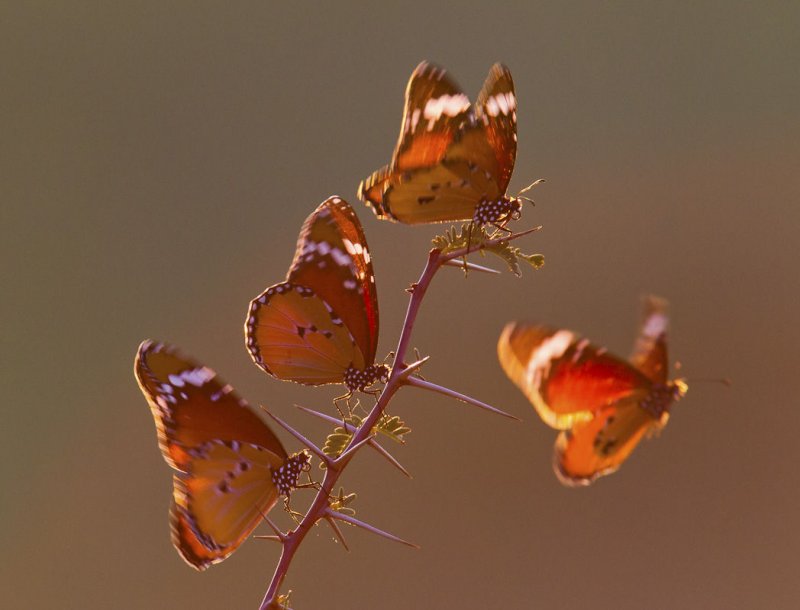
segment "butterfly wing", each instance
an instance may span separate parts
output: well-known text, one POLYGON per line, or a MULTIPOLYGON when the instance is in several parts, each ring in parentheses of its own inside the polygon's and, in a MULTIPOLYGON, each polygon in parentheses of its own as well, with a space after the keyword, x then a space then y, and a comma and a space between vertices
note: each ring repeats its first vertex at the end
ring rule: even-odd
POLYGON ((517 146, 516 101, 513 80, 509 69, 498 62, 492 67, 475 104, 475 112, 479 125, 483 126, 486 140, 494 154, 496 166, 494 176, 500 196, 505 194, 514 168, 517 146))
POLYGON ((173 544, 187 562, 200 571, 225 559, 242 543, 278 500, 278 490, 272 479, 272 472, 281 466, 281 461, 271 452, 257 445, 247 443, 212 441, 190 451, 186 472, 175 475, 173 503, 170 512, 170 519, 173 544))
POLYGON ((254 363, 268 373, 280 379, 311 385, 342 383, 345 371, 350 366, 361 369, 365 367, 363 355, 355 340, 343 322, 328 304, 307 287, 285 282, 271 287, 251 302, 245 325, 246 344, 254 363))
POLYGON ((360 349, 366 363, 371 364, 374 360, 377 347, 379 323, 379 314, 374 272, 364 231, 352 207, 340 197, 331 197, 320 205, 305 221, 298 242, 295 257, 287 277, 287 281, 310 288, 336 312, 352 335, 360 349))
POLYGON ((181 354, 166 344, 145 341, 140 346, 135 362, 135 376, 153 412, 161 450, 166 461, 175 469, 173 503, 170 513, 173 544, 185 560, 199 571, 221 561, 236 549, 274 504, 278 496, 278 490, 272 479, 272 471, 281 468, 287 458, 286 452, 278 439, 266 425, 231 388, 217 377, 214 371, 181 354))
POLYGON ((190 459, 187 451, 212 440, 237 441, 255 444, 269 451, 282 461, 288 456, 279 440, 269 428, 234 391, 232 387, 221 380, 213 370, 185 356, 169 345, 148 340, 141 343, 136 357, 134 369, 137 381, 150 406, 156 425, 160 447, 166 461, 175 469, 184 472, 190 459))
POLYGON ((399 139, 390 165, 375 172, 359 186, 358 197, 372 206, 377 216, 410 224, 470 219, 481 194, 479 189, 471 188, 465 179, 470 173, 466 163, 454 158, 450 167, 441 165, 456 140, 462 137, 462 126, 476 122, 469 100, 443 69, 423 61, 414 71, 407 86, 404 112, 399 139))
POLYGON ((554 470, 559 479, 564 485, 573 486, 589 485, 598 477, 613 473, 628 457, 644 436, 660 429, 666 424, 667 418, 666 412, 660 419, 656 419, 638 405, 647 393, 643 389, 639 391, 600 411, 589 421, 576 423, 571 429, 561 431, 555 443, 553 462, 554 470))
POLYGON ((667 302, 661 298, 650 295, 643 298, 642 315, 639 330, 633 352, 630 358, 632 364, 653 382, 663 384, 667 382, 669 365, 667 359, 667 343, 666 334, 668 327, 667 302))
POLYGON ((404 111, 400 134, 391 165, 393 172, 400 173, 433 166, 443 159, 448 149, 456 137, 461 126, 471 116, 471 106, 468 98, 449 77, 445 70, 426 62, 421 62, 412 74, 406 90, 404 111))
POLYGON ((373 268, 364 232, 356 215, 347 202, 338 197, 331 197, 320 205, 306 220, 300 234, 294 259, 287 276, 287 281, 270 287, 251 302, 245 325, 246 344, 253 360, 259 367, 277 378, 312 385, 342 383, 345 372, 349 367, 363 369, 373 364, 378 342, 379 313, 373 268))
POLYGON ((592 345, 569 330, 557 330, 542 326, 513 322, 505 326, 498 343, 498 356, 504 371, 532 403, 544 422, 557 429, 567 429, 579 422, 591 421, 594 414, 626 397, 650 386, 650 380, 629 364, 592 345))

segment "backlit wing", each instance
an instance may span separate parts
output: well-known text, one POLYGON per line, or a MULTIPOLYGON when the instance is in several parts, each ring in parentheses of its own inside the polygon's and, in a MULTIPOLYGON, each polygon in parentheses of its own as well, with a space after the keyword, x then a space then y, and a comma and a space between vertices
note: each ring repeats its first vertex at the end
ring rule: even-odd
POLYGON ((356 214, 348 203, 339 197, 331 197, 320 205, 306 220, 301 231, 294 259, 287 277, 287 282, 308 287, 336 313, 350 332, 361 350, 364 359, 369 365, 374 361, 378 340, 379 314, 374 272, 365 235, 356 214))
POLYGON ((647 390, 651 384, 645 376, 629 364, 592 345, 569 330, 557 330, 542 326, 513 322, 505 326, 498 343, 498 356, 504 371, 529 399, 544 422, 557 429, 567 429, 579 422, 591 421, 594 414, 635 393, 647 390))
POLYGON ((271 452, 250 443, 212 441, 190 451, 186 472, 174 476, 174 494, 170 517, 173 544, 187 562, 200 571, 225 559, 242 543, 278 500, 278 490, 272 479, 272 472, 280 467, 282 462, 271 452))
POLYGON ((285 449, 269 428, 234 391, 232 387, 221 380, 213 370, 185 356, 169 345, 147 340, 140 345, 135 361, 134 372, 140 387, 150 405, 157 429, 159 444, 165 459, 175 469, 186 472, 189 459, 188 451, 210 441, 236 441, 258 445, 274 455, 281 462, 287 457, 285 449))
POLYGON ((406 89, 405 105, 400 135, 391 164, 392 172, 399 173, 429 167, 439 162, 444 156, 457 134, 460 127, 471 115, 471 106, 468 98, 449 77, 445 70, 426 62, 421 62, 412 74, 406 89))
POLYGON ((650 295, 643 298, 643 310, 639 330, 633 352, 630 358, 631 363, 654 383, 665 383, 668 377, 667 344, 666 334, 668 329, 668 305, 666 300, 650 295))
POLYGON ((517 146, 516 101, 513 80, 507 67, 498 63, 492 67, 475 104, 475 113, 479 123, 485 130, 485 137, 495 155, 496 167, 494 174, 498 190, 501 195, 505 194, 514 168, 517 146))
POLYGON ((555 444, 553 462, 555 473, 563 484, 570 486, 579 486, 591 484, 598 477, 615 472, 626 459, 644 436, 663 427, 666 423, 668 416, 665 412, 660 420, 655 419, 637 403, 645 396, 645 391, 640 391, 600 411, 589 421, 576 423, 571 429, 560 432, 555 444))
POLYGON ((280 379, 311 385, 342 383, 345 371, 351 365, 360 369, 365 367, 364 357, 355 340, 337 313, 310 288, 286 282, 271 287, 251 302, 248 316, 245 323, 246 344, 254 362, 266 372, 280 379))
POLYGON ((442 69, 423 61, 413 73, 406 90, 406 102, 399 140, 390 165, 375 172, 359 186, 359 197, 373 207, 378 217, 413 224, 471 219, 480 199, 497 193, 493 172, 496 168, 495 156, 488 143, 483 125, 479 125, 468 99, 442 69))

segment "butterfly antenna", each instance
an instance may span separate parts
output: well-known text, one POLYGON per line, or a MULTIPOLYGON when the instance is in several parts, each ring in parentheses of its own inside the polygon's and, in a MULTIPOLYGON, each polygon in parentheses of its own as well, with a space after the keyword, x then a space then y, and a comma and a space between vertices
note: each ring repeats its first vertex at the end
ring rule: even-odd
POLYGON ((732 387, 732 381, 728 378, 687 378, 683 380, 687 383, 719 383, 724 385, 727 387, 732 387))
POLYGON ((532 189, 538 185, 545 182, 545 179, 538 179, 533 182, 518 192, 517 196, 519 199, 519 195, 521 195, 526 192, 532 189))
POLYGON ((535 206, 535 202, 532 198, 521 196, 525 193, 532 189, 536 186, 546 181, 543 179, 538 179, 518 192, 516 198, 530 203, 535 206))

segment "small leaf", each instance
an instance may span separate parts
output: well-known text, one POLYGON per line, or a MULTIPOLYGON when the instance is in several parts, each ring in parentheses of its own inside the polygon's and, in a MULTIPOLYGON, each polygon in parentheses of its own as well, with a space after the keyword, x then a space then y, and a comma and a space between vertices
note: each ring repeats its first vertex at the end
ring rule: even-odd
POLYGON ((275 601, 275 607, 284 610, 290 610, 288 605, 292 593, 291 589, 285 594, 278 595, 275 601))
POLYGON ((357 493, 352 493, 346 494, 342 486, 340 487, 337 495, 334 496, 329 499, 329 505, 332 510, 352 516, 356 515, 356 511, 348 505, 354 502, 357 497, 357 493))
POLYGON ((525 254, 517 247, 512 246, 506 241, 491 243, 491 240, 495 239, 502 233, 498 230, 489 235, 483 225, 479 227, 470 223, 462 224, 460 231, 451 226, 443 235, 436 236, 432 241, 434 247, 438 249, 444 254, 468 247, 472 247, 483 255, 488 252, 498 257, 504 261, 511 272, 517 276, 521 276, 521 270, 519 264, 519 258, 523 260, 536 270, 544 265, 544 256, 540 254, 525 254))
POLYGON ((395 441, 399 443, 404 443, 404 435, 410 433, 411 429, 397 416, 391 416, 385 413, 384 413, 379 420, 374 429, 395 441))
POLYGON ((353 435, 342 427, 338 426, 328 435, 322 448, 323 453, 333 458, 338 457, 345 449, 350 442, 353 435))

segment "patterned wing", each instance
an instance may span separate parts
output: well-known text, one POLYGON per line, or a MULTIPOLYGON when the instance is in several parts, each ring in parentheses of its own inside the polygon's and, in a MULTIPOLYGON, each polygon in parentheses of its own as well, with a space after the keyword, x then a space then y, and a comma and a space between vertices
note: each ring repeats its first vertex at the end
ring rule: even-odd
POLYGON ((666 384, 668 375, 667 346, 666 334, 668 327, 667 302, 661 298, 650 295, 643 298, 643 310, 637 339, 630 359, 631 363, 654 383, 666 384))
POLYGON ((472 219, 478 204, 482 199, 496 199, 497 190, 491 173, 483 171, 478 164, 461 159, 449 159, 449 152, 448 159, 430 168, 413 172, 399 180, 390 182, 383 193, 383 203, 389 218, 408 224, 447 222, 472 219))
POLYGON ((444 168, 440 165, 456 140, 462 136, 462 126, 476 123, 469 100, 443 69, 423 61, 414 71, 407 86, 404 112, 399 139, 390 165, 375 172, 359 185, 358 197, 371 205, 379 218, 395 220, 411 224, 471 218, 479 194, 466 191, 462 185, 465 173, 458 168, 444 168), (446 206, 452 193, 454 210, 440 210, 442 200, 446 206))
POLYGON ((247 443, 212 441, 190 450, 186 472, 174 476, 174 494, 170 517, 173 544, 187 563, 200 571, 228 557, 247 537, 278 500, 278 489, 272 478, 272 473, 281 467, 282 461, 274 454, 257 445, 247 443))
POLYGON ((644 375, 627 363, 592 345, 569 330, 556 330, 541 326, 512 322, 505 327, 498 342, 498 354, 500 362, 507 375, 522 391, 531 402, 544 422, 557 429, 567 429, 579 422, 591 421, 594 414, 624 398, 649 389, 651 383, 644 375))
POLYGON ((348 203, 339 197, 331 197, 320 205, 306 220, 301 231, 294 260, 287 276, 288 282, 310 288, 340 317, 358 345, 367 364, 372 364, 377 349, 379 322, 379 313, 374 273, 365 235, 356 214, 348 203))
POLYGON ((469 99, 449 77, 443 69, 426 62, 421 62, 412 74, 406 90, 404 111, 400 134, 391 165, 393 173, 400 173, 418 169, 431 167, 443 159, 446 152, 456 137, 461 126, 471 115, 471 107, 469 99))
POLYGON ((600 411, 590 421, 576 423, 572 429, 560 432, 555 444, 553 461, 554 471, 563 485, 574 486, 588 485, 601 476, 613 473, 626 459, 644 436, 660 429, 665 425, 669 416, 665 413, 657 420, 638 404, 647 392, 639 391, 600 411))
POLYGON ((178 471, 173 478, 174 488, 170 519, 173 543, 181 556, 196 569, 201 570, 224 559, 238 547, 275 503, 280 492, 288 494, 296 483, 296 477, 308 460, 305 454, 289 457, 278 439, 266 425, 229 386, 221 381, 212 370, 180 354, 174 347, 145 340, 139 348, 135 362, 135 376, 152 410, 162 453, 166 461, 178 471))
POLYGON ((338 314, 309 287, 284 282, 271 287, 251 302, 245 325, 246 344, 254 363, 268 373, 280 379, 311 385, 342 383, 345 372, 350 365, 359 369, 365 368, 364 356, 352 335, 338 314))
POLYGON ((505 195, 514 167, 517 147, 516 100, 513 81, 510 71, 504 65, 497 63, 491 69, 477 100, 475 113, 479 124, 485 128, 485 136, 495 156, 496 168, 494 175, 500 195, 505 195))
POLYGON ((388 209, 383 205, 384 197, 384 192, 389 185, 392 178, 391 168, 387 165, 374 172, 367 178, 360 183, 357 192, 357 197, 369 205, 373 210, 377 217, 390 220, 396 220, 388 209))
POLYGON ((157 429, 159 444, 165 459, 174 468, 185 473, 190 460, 189 451, 212 440, 245 442, 261 446, 282 462, 288 455, 278 439, 269 428, 234 391, 232 387, 219 379, 214 371, 183 355, 173 347, 147 340, 140 345, 135 362, 134 370, 137 381, 151 408, 157 429))

